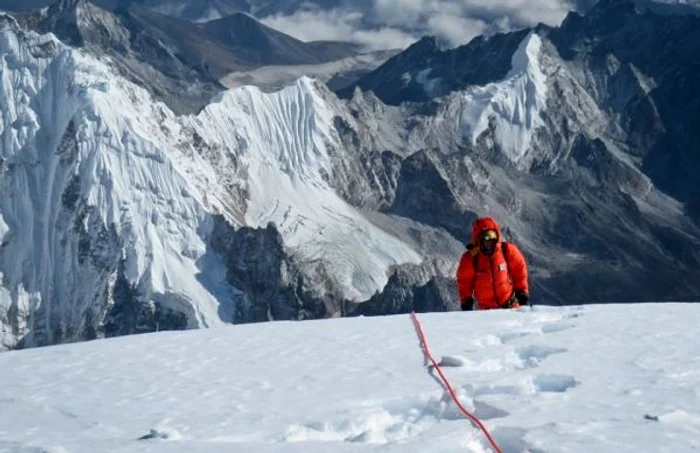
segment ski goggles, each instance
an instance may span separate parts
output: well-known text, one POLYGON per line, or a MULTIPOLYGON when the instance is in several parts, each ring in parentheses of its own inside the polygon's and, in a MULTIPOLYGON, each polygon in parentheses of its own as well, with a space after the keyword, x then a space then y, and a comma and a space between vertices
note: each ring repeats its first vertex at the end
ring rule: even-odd
POLYGON ((496 231, 492 230, 487 230, 482 233, 481 232, 480 240, 483 241, 497 241, 498 239, 498 235, 496 231))

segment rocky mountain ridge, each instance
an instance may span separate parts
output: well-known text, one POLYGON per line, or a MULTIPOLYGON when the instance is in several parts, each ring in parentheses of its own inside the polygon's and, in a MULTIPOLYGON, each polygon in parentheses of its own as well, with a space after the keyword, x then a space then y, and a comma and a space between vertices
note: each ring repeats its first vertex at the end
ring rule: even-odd
POLYGON ((700 291, 700 230, 693 213, 697 187, 685 171, 693 169, 699 83, 696 76, 698 18, 641 13, 622 1, 609 0, 584 16, 572 14, 559 29, 547 27, 486 39, 446 54, 425 40, 384 64, 342 100, 320 82, 305 78, 278 92, 266 93, 250 86, 220 93, 196 115, 180 115, 123 76, 119 65, 68 46, 52 35, 34 32, 9 15, 0 16, 0 46, 3 56, 1 97, 3 104, 0 163, 0 315, 3 347, 33 346, 163 329, 196 328, 230 323, 455 309, 457 304, 453 278, 458 259, 470 237, 470 224, 478 215, 493 215, 501 222, 505 236, 519 245, 530 262, 533 303, 554 304, 683 300, 696 300, 700 291), (498 49, 503 51, 489 77, 476 84, 469 73, 450 72, 452 56, 467 55, 459 67, 483 62, 498 49), (380 74, 398 83, 395 89, 362 90, 380 74))

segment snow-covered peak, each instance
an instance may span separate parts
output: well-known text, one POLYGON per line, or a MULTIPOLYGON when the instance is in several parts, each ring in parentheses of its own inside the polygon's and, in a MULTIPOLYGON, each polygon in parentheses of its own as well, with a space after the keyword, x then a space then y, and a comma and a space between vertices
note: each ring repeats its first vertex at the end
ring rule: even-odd
POLYGON ((14 30, 19 30, 19 25, 16 19, 11 15, 4 12, 0 11, 0 30, 3 30, 7 28, 10 28, 14 30))
MULTIPOLYGON (((534 31, 528 34, 518 47, 511 60, 512 67, 505 79, 526 75, 533 79, 541 79, 545 78, 539 65, 539 60, 542 44, 541 37, 534 31)), ((543 79, 538 82, 544 82, 543 79)))
POLYGON ((293 84, 277 92, 265 93, 256 87, 248 86, 225 92, 217 96, 201 115, 215 122, 225 117, 226 124, 216 124, 222 132, 235 128, 237 133, 243 136, 261 138, 248 143, 245 150, 246 156, 252 160, 275 165, 278 170, 298 178, 319 178, 322 173, 332 172, 330 158, 326 149, 326 145, 337 145, 337 139, 332 136, 332 122, 335 114, 318 94, 313 80, 307 77, 301 77, 293 84))
MULTIPOLYGON (((166 137, 167 125, 176 119, 166 108, 153 102, 147 92, 116 76, 109 67, 82 52, 66 47, 51 35, 19 34, 5 30, 0 36, 0 49, 4 55, 0 93, 3 104, 8 106, 2 117, 2 155, 4 159, 0 209, 7 227, 0 262, 9 297, 0 299, 2 310, 27 319, 9 319, 11 325, 28 327, 14 330, 28 345, 65 341, 85 335, 79 329, 96 328, 115 302, 114 286, 120 279, 138 292, 141 303, 160 303, 165 309, 185 313, 190 327, 213 325, 221 321, 216 311, 227 298, 214 296, 214 284, 197 277, 210 266, 217 267, 215 257, 207 253, 205 232, 212 221, 202 202, 203 194, 185 175, 184 156, 166 137), (28 298, 30 309, 23 313, 12 308, 22 304, 28 298)), ((206 162, 195 162, 204 180, 207 169, 206 162)))
POLYGON ((158 305, 166 311, 185 315, 188 327, 211 326, 230 320, 235 290, 227 281, 226 267, 209 244, 215 216, 222 213, 232 226, 264 227, 271 221, 277 225, 289 254, 302 263, 323 261, 323 272, 344 299, 365 300, 385 285, 390 267, 404 263, 420 263, 421 254, 367 220, 363 214, 343 200, 329 184, 335 168, 331 154, 342 146, 334 126, 338 99, 314 80, 305 78, 277 93, 264 93, 250 86, 223 93, 196 116, 177 116, 143 89, 118 76, 113 69, 84 52, 63 45, 52 34, 19 33, 7 26, 0 33, 0 52, 5 56, 0 67, 0 99, 6 107, 1 114, 0 207, 3 246, 0 250, 0 271, 3 275, 0 310, 12 328, 3 340, 10 347, 23 338, 26 345, 46 344, 90 336, 80 329, 97 329, 122 298, 137 307, 158 305))
POLYGON ((526 36, 513 55, 511 62, 512 68, 503 80, 486 85, 471 87, 464 95, 465 106, 460 121, 466 137, 474 144, 482 133, 490 127, 495 128, 495 141, 512 162, 518 163, 528 150, 536 129, 542 125, 540 114, 546 106, 547 94, 546 78, 540 66, 540 56, 542 45, 541 37, 534 31, 526 36))
POLYGON ((90 2, 86 0, 61 0, 52 4, 47 8, 41 11, 41 15, 56 23, 61 22, 65 26, 66 24, 83 25, 79 22, 84 21, 83 16, 90 13, 91 10, 97 10, 102 11, 101 9, 90 2))
POLYGON ((323 260, 332 279, 337 281, 348 299, 365 300, 387 282, 386 268, 401 263, 419 263, 422 259, 417 252, 371 223, 340 197, 329 183, 334 169, 330 151, 341 146, 334 124, 337 103, 330 104, 330 92, 310 78, 302 77, 294 84, 276 93, 265 93, 254 87, 243 87, 223 93, 199 115, 200 122, 211 125, 210 137, 216 137, 235 149, 246 169, 246 187, 249 197, 246 201, 245 224, 260 227, 274 221, 291 251, 303 261, 323 260), (230 137, 233 130, 238 138, 230 137))

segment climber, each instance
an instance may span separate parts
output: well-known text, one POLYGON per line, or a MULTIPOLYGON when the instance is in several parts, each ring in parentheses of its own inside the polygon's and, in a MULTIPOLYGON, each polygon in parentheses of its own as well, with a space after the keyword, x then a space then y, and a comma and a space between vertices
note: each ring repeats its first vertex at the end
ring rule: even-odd
POLYGON ((508 242, 502 241, 500 227, 494 219, 489 217, 482 217, 474 221, 472 228, 472 242, 462 256, 458 267, 456 276, 461 309, 465 311, 476 309, 484 310, 502 308, 518 308, 527 304, 529 300, 529 289, 527 267, 524 257, 515 244, 508 242))

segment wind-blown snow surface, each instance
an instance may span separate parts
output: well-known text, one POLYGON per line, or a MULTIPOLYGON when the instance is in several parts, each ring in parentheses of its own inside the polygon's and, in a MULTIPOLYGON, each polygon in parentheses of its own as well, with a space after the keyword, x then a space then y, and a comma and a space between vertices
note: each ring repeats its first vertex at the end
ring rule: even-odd
MULTIPOLYGON (((0 452, 203 452, 226 451, 265 452, 483 452, 490 451, 482 434, 463 418, 424 364, 410 316, 399 316, 230 326, 215 329, 142 335, 1 354, 0 417, 0 452)), ((427 314, 420 316, 431 348, 464 403, 481 417, 505 452, 689 452, 700 448, 700 357, 695 336, 700 317, 700 305, 652 304, 523 309, 519 311, 427 314)))
POLYGON ((197 116, 176 117, 165 105, 154 102, 147 92, 118 76, 105 63, 60 43, 54 36, 21 31, 13 18, 0 16, 1 102, 4 107, 0 119, 0 189, 0 286, 0 319, 17 318, 3 332, 2 344, 11 347, 21 337, 27 346, 85 337, 80 331, 101 320, 111 304, 116 280, 123 277, 145 303, 156 302, 187 316, 191 328, 221 324, 221 307, 232 304, 233 290, 225 281, 225 266, 209 247, 213 214, 223 213, 233 225, 266 226, 268 221, 275 221, 291 254, 314 261, 323 253, 327 271, 346 298, 365 300, 387 282, 387 269, 394 264, 421 262, 420 254, 376 227, 334 193, 328 182, 332 170, 328 150, 340 141, 331 127, 334 113, 328 102, 330 92, 306 77, 278 93, 266 94, 249 87, 223 93, 197 116), (47 333, 40 339, 33 336, 38 330, 47 333))

